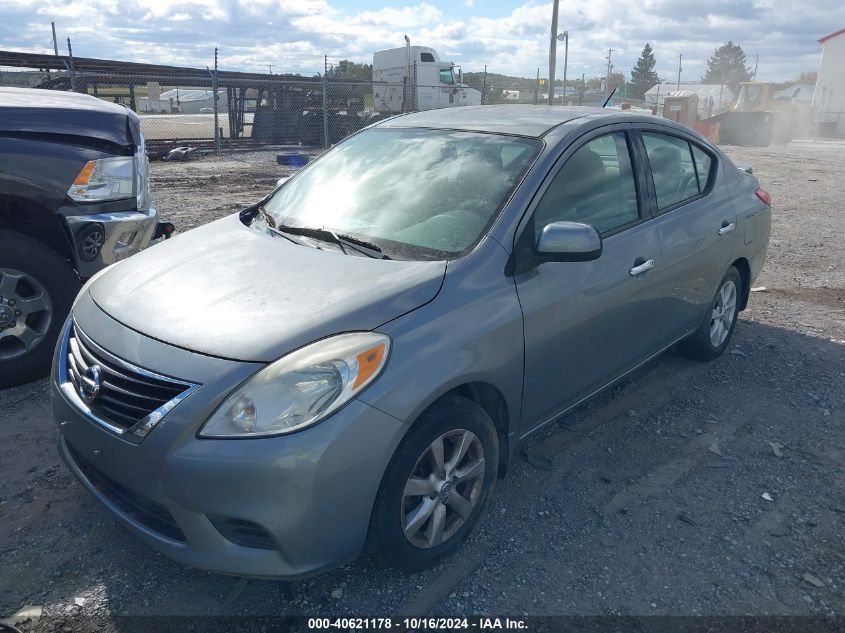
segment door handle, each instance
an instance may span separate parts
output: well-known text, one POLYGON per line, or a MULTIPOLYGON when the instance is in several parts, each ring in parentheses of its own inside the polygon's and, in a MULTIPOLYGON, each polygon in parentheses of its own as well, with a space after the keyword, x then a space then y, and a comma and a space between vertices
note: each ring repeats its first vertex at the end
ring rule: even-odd
POLYGON ((652 258, 632 267, 629 271, 630 276, 636 276, 642 274, 655 267, 655 262, 652 258))
POLYGON ((733 223, 723 225, 718 231, 718 234, 721 236, 727 235, 729 233, 735 230, 737 224, 733 223))

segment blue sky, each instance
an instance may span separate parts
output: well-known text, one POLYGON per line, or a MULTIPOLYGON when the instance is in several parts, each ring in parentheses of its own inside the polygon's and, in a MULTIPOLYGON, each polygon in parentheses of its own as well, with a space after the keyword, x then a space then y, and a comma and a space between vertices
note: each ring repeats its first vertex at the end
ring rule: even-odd
MULTIPOLYGON (((66 48, 66 37, 71 36, 75 55, 198 66, 212 63, 214 46, 220 47, 221 68, 260 71, 272 64, 274 72, 320 72, 324 53, 332 60, 372 61, 372 51, 403 45, 406 32, 415 44, 434 46, 443 58, 461 64, 465 72, 483 70, 523 76, 546 75, 551 4, 533 0, 421 0, 55 0, 0 0, 0 49, 51 52, 50 20, 56 21, 62 53, 66 48)), ((602 75, 608 48, 612 46, 615 69, 628 74, 646 41, 654 47, 659 75, 668 81, 676 78, 679 52, 684 56, 682 79, 698 80, 713 49, 729 39, 742 45, 753 67, 756 54, 760 56, 758 78, 766 80, 785 80, 818 68, 821 50, 818 37, 845 27, 845 2, 839 0, 667 0, 561 0, 560 30, 570 31, 569 77, 602 75)), ((558 77, 562 74, 563 47, 559 47, 558 77)))

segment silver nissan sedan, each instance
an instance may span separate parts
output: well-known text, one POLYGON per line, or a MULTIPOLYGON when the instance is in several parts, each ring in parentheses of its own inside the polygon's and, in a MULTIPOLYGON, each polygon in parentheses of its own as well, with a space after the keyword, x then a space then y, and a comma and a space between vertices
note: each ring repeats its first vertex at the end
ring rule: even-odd
POLYGON ((320 157, 252 208, 178 236, 107 269, 83 286, 53 358, 52 391, 61 455, 84 486, 139 537, 178 561, 208 570, 250 576, 298 577, 351 561, 367 543, 380 559, 405 570, 420 570, 457 549, 480 519, 497 477, 504 475, 518 442, 674 345, 695 359, 713 360, 725 350, 764 259, 770 228, 770 198, 751 173, 738 168, 716 147, 688 128, 660 118, 594 108, 485 105, 396 116, 355 134, 320 157))

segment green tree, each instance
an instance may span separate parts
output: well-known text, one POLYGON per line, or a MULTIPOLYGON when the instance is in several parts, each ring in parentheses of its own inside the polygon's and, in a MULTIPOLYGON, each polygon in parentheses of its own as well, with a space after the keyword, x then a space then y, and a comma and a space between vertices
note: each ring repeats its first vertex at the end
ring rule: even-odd
POLYGON ((817 81, 817 72, 813 71, 804 71, 806 72, 801 72, 797 80, 798 83, 803 84, 811 85, 815 85, 817 81))
POLYGON ((751 70, 746 65, 746 56, 741 47, 731 41, 716 49, 713 56, 708 59, 706 72, 703 78, 703 82, 709 84, 717 84, 726 83, 735 86, 741 82, 751 80, 752 76, 751 70))
POLYGON ((654 70, 656 62, 651 46, 648 42, 642 51, 641 55, 631 73, 631 79, 628 96, 634 99, 643 99, 646 91, 659 82, 658 74, 654 70))
POLYGON ((372 65, 366 63, 362 64, 357 63, 346 60, 341 60, 337 65, 333 66, 328 69, 327 76, 331 78, 365 81, 372 81, 372 65))

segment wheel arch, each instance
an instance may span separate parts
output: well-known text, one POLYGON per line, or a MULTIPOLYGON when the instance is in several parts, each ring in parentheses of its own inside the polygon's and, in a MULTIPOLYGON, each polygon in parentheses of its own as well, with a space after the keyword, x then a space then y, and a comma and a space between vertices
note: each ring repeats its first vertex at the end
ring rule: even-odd
POLYGON ((482 381, 470 381, 450 388, 436 397, 414 418, 414 423, 426 412, 439 404, 445 399, 455 395, 468 399, 482 408, 492 420, 496 431, 499 447, 499 463, 498 474, 499 478, 505 477, 511 456, 510 445, 511 414, 506 399, 501 391, 491 383, 482 381))
POLYGON ((69 262, 75 269, 75 256, 73 246, 64 224, 60 216, 40 203, 25 197, 0 192, 0 229, 20 234, 43 243, 69 262))
POLYGON ((731 266, 737 269, 740 275, 742 283, 738 309, 741 311, 746 309, 748 302, 750 293, 751 273, 749 261, 744 257, 740 257, 733 262, 731 266))

